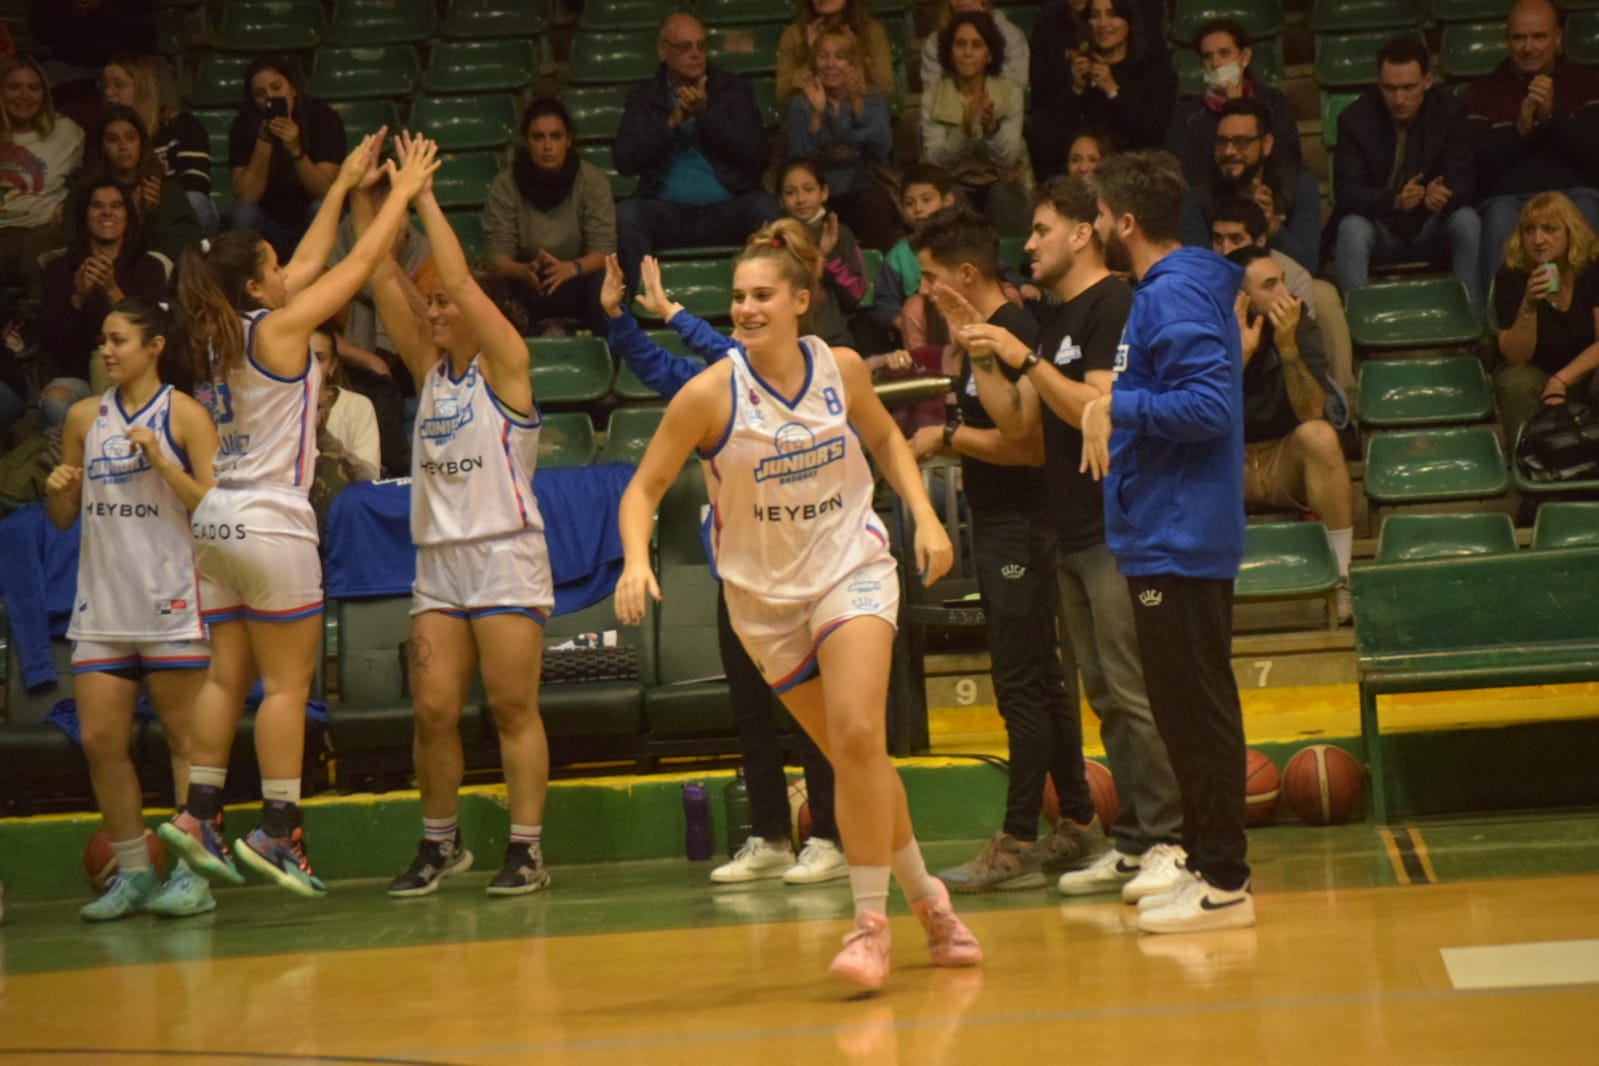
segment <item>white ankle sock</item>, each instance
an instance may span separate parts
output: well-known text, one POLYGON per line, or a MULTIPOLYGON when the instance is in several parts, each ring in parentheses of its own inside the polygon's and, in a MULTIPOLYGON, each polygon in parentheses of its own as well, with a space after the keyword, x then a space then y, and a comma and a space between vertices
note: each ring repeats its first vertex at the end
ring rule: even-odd
POLYGON ((458 827, 458 814, 443 818, 436 819, 423 817, 424 830, 424 839, 447 843, 453 843, 458 827))
POLYGON ((1352 552, 1353 531, 1351 526, 1338 530, 1329 530, 1329 535, 1334 551, 1340 576, 1348 578, 1352 552))
POLYGON ((917 842, 913 837, 909 844, 895 853, 892 858, 892 869, 894 877, 908 901, 915 902, 935 892, 934 878, 928 872, 917 842))
POLYGON ((891 867, 873 866, 853 866, 849 866, 849 876, 857 916, 863 912, 869 912, 886 917, 886 904, 891 873, 891 867))
POLYGON ((208 786, 220 789, 225 786, 227 774, 227 767, 209 767, 196 765, 190 767, 190 784, 208 786))
POLYGON ((142 834, 137 838, 128 841, 112 842, 111 847, 117 861, 119 871, 129 876, 150 869, 151 863, 147 843, 142 834))
POLYGON ((281 779, 262 779, 262 795, 264 801, 298 804, 301 797, 301 778, 281 779))

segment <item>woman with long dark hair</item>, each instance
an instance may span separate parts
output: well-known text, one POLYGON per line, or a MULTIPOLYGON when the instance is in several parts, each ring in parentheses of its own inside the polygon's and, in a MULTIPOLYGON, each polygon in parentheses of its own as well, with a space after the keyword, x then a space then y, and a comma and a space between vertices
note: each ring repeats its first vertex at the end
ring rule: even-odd
POLYGON ((175 263, 185 247, 202 236, 202 229, 179 182, 170 176, 156 155, 145 122, 136 110, 122 105, 106 105, 88 139, 83 178, 84 183, 113 180, 122 186, 138 219, 145 250, 158 253, 170 263, 175 263))

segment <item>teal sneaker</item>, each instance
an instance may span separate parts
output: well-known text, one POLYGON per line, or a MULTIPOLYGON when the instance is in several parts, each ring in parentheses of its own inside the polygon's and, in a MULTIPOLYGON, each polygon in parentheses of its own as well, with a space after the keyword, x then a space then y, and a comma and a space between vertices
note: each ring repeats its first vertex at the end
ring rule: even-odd
POLYGON ((191 869, 185 861, 180 859, 168 881, 147 903, 146 909, 159 917, 176 918, 193 916, 209 912, 217 907, 208 883, 191 869))
POLYGON ((102 922, 118 920, 144 911, 149 901, 161 886, 155 868, 147 868, 134 874, 116 873, 111 879, 102 895, 80 909, 80 918, 90 922, 102 922))
POLYGON ((157 833, 163 844, 188 864, 191 870, 211 881, 239 885, 245 881, 228 851, 222 838, 210 823, 202 822, 186 810, 180 810, 172 819, 158 827, 157 833))
POLYGON ((309 898, 321 897, 327 893, 327 887, 312 871, 304 849, 302 828, 296 827, 291 836, 284 838, 268 836, 262 829, 256 829, 246 838, 239 838, 235 844, 236 852, 240 859, 259 873, 294 893, 309 898))

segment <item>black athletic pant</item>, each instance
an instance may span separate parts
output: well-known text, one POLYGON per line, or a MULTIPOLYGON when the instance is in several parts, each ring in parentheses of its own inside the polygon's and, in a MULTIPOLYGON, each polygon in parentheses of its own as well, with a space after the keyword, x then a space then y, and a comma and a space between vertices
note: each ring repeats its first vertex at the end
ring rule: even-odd
MULTIPOLYGON (((770 839, 790 836, 791 828, 787 780, 778 732, 776 698, 732 629, 723 591, 718 585, 718 632, 721 656, 729 688, 739 736, 754 834, 770 839)), ((839 839, 834 812, 834 770, 802 728, 797 739, 799 759, 804 771, 811 817, 811 836, 837 843, 839 839)))
POLYGON ((1151 711, 1168 752, 1181 794, 1187 867, 1218 888, 1236 891, 1249 881, 1245 824, 1246 748, 1238 693, 1231 665, 1233 581, 1169 575, 1127 577, 1151 711))
POLYGON ((1046 775, 1053 776, 1062 814, 1074 821, 1088 823, 1095 811, 1084 775, 1081 720, 1073 663, 1063 672, 1056 629, 1058 594, 1053 527, 1042 517, 1023 512, 978 513, 972 513, 973 550, 979 588, 983 598, 995 698, 1007 732, 1010 762, 1004 831, 1022 841, 1036 840, 1046 775))

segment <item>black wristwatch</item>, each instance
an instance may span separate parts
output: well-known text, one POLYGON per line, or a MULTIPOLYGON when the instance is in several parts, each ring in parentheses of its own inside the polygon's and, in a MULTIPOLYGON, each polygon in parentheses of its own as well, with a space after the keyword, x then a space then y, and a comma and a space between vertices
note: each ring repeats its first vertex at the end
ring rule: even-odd
POLYGON ((942 440, 944 447, 948 448, 952 447, 952 439, 955 432, 962 426, 962 422, 958 419, 951 419, 945 423, 942 432, 942 440))
POLYGON ((1021 363, 1019 369, 1024 375, 1040 362, 1039 356, 1034 352, 1029 352, 1021 363))

